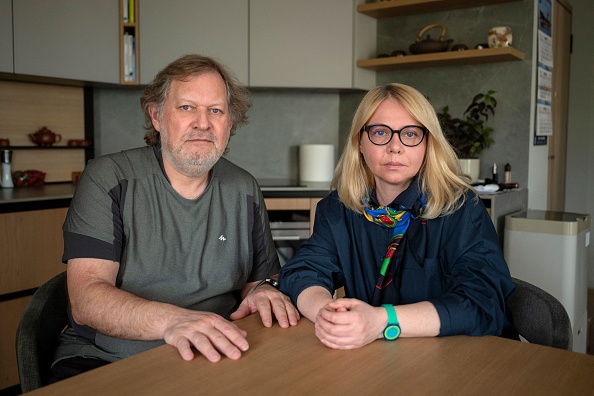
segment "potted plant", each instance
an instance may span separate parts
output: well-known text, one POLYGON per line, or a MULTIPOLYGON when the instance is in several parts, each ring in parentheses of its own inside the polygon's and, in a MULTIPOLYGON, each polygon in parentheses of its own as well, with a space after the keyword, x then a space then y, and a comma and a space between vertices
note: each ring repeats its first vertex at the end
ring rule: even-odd
POLYGON ((497 102, 493 95, 495 91, 489 90, 485 93, 480 93, 474 96, 470 104, 465 111, 462 118, 455 118, 450 115, 449 110, 449 106, 445 106, 442 111, 438 115, 444 134, 457 153, 460 160, 460 164, 463 171, 471 176, 472 182, 476 182, 479 176, 480 162, 477 155, 494 143, 492 135, 494 129, 486 125, 490 115, 494 116, 497 102))

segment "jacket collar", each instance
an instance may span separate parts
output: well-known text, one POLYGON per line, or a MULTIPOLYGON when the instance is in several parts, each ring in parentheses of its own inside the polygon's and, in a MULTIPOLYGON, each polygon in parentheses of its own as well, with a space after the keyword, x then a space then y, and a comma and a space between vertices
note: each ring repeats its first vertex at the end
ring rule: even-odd
MULTIPOLYGON (((415 216, 418 216, 423 203, 419 199, 421 193, 419 186, 418 177, 415 177, 407 189, 398 195, 388 206, 395 209, 399 209, 403 208, 411 213, 415 216)), ((370 201, 373 206, 377 207, 381 206, 378 203, 375 188, 370 195, 370 201)))

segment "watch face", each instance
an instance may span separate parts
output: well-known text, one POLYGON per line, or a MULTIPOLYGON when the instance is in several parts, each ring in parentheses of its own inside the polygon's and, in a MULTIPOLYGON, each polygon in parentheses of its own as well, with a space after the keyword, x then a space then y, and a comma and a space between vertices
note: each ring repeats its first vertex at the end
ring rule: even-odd
POLYGON ((398 338, 401 332, 400 326, 396 325, 389 325, 384 331, 384 338, 387 340, 394 340, 398 338))

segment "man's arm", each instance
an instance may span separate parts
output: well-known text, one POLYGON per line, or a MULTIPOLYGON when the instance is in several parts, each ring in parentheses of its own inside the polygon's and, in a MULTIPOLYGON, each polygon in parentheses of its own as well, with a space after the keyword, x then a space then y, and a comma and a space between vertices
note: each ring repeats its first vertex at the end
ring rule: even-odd
POLYGON ((67 269, 68 277, 68 288, 73 318, 79 324, 88 326, 100 332, 113 337, 140 340, 152 340, 163 339, 167 343, 176 347, 184 360, 190 360, 194 357, 192 345, 208 359, 214 362, 220 360, 222 354, 232 359, 238 359, 249 346, 246 339, 246 332, 214 313, 189 310, 169 304, 151 301, 139 297, 115 287, 119 264, 112 261, 97 259, 79 258, 69 260, 67 269))

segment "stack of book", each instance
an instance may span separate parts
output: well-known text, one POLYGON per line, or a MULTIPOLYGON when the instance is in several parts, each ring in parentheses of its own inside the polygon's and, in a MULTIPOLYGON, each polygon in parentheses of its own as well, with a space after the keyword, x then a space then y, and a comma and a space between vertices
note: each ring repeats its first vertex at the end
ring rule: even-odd
MULTIPOLYGON (((123 41, 124 71, 124 81, 129 82, 136 82, 136 67, 137 63, 136 56, 136 39, 133 28, 129 29, 124 29, 123 41)), ((135 7, 135 0, 122 0, 122 15, 124 24, 132 24, 136 22, 135 7)))
POLYGON ((131 34, 125 32, 123 36, 124 60, 124 81, 131 82, 136 81, 136 38, 131 34))

